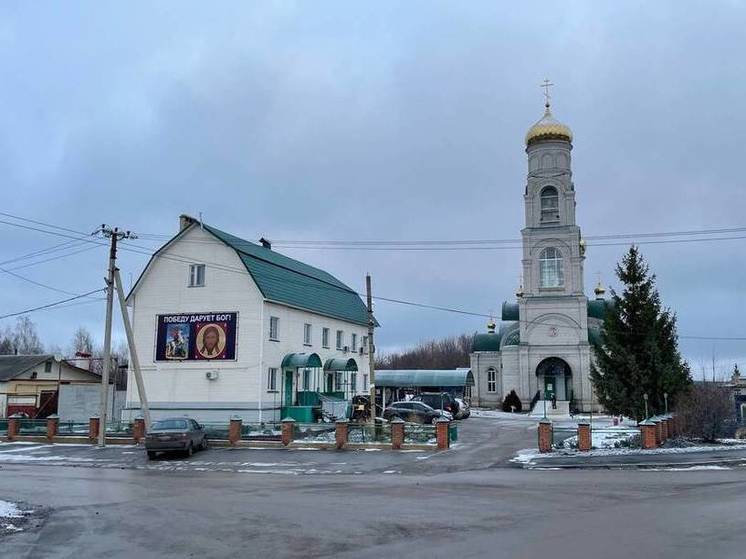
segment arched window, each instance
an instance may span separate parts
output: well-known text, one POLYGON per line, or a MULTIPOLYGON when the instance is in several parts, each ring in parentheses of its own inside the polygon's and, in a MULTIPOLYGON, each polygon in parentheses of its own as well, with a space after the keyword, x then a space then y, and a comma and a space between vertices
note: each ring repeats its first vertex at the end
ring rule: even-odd
POLYGON ((539 261, 540 268, 539 272, 541 288, 555 288, 564 286, 564 279, 562 261, 562 255, 560 251, 553 247, 545 248, 540 254, 539 261))
POLYGON ((491 367, 487 369, 487 392, 493 393, 497 391, 497 376, 495 368, 491 367))
POLYGON ((540 195, 541 205, 541 221, 542 223, 559 221, 559 197, 557 189, 551 186, 543 188, 540 195))

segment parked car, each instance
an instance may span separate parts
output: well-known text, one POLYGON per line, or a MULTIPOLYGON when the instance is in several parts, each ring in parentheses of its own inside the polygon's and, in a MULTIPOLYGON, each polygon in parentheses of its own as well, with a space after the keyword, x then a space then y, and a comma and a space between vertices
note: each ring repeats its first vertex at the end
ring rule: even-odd
POLYGON ((389 421, 395 418, 399 418, 405 421, 413 423, 421 423, 425 424, 434 423, 441 417, 441 411, 434 409, 423 402, 415 401, 399 401, 393 403, 383 411, 383 418, 389 421))
POLYGON ((459 407, 458 411, 454 417, 457 419, 465 419, 469 417, 471 412, 470 410, 470 406, 469 402, 461 398, 456 398, 456 401, 459 407))
POLYGON ((145 446, 149 460, 154 459, 158 452, 176 451, 183 452, 188 456, 192 455, 195 450, 205 450, 208 445, 208 440, 202 426, 193 419, 184 417, 158 420, 152 423, 145 439, 145 446))
POLYGON ((449 392, 442 392, 440 393, 422 393, 412 398, 413 401, 420 401, 437 410, 443 410, 448 412, 455 418, 459 410, 459 406, 454 397, 449 392))

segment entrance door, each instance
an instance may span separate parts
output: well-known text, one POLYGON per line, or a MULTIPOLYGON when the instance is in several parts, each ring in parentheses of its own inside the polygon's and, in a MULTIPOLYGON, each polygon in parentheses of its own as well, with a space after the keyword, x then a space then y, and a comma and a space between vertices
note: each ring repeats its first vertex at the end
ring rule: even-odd
POLYGON ((544 376, 545 391, 544 395, 546 399, 551 400, 554 395, 556 394, 555 377, 551 376, 544 376))
POLYGON ((284 388, 284 406, 290 406, 294 405, 293 398, 293 371, 285 371, 284 388))
POLYGON ((327 373, 326 376, 326 393, 330 393, 334 392, 334 373, 327 373))

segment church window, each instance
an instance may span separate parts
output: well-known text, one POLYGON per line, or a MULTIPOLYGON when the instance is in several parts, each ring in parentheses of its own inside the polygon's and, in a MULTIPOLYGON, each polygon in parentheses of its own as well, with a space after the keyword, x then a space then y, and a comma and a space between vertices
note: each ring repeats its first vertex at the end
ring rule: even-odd
POLYGON ((559 220, 559 198, 557 189, 553 187, 549 186, 543 189, 540 196, 541 204, 541 223, 551 222, 555 222, 559 220))
POLYGON ((497 387, 496 370, 493 368, 489 368, 487 371, 487 392, 493 393, 497 391, 497 387))
POLYGON ((564 277, 562 263, 562 256, 560 251, 552 246, 543 250, 540 254, 539 262, 540 268, 540 288, 555 288, 564 286, 564 277))

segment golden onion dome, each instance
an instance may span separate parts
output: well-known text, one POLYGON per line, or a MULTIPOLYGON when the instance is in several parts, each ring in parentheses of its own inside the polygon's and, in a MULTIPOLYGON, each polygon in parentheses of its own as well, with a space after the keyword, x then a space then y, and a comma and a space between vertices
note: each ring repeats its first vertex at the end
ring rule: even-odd
POLYGON ((547 104, 543 117, 532 126, 528 131, 525 140, 527 146, 534 142, 542 140, 562 140, 572 142, 573 137, 572 132, 568 126, 558 121, 552 116, 549 105, 547 104))

